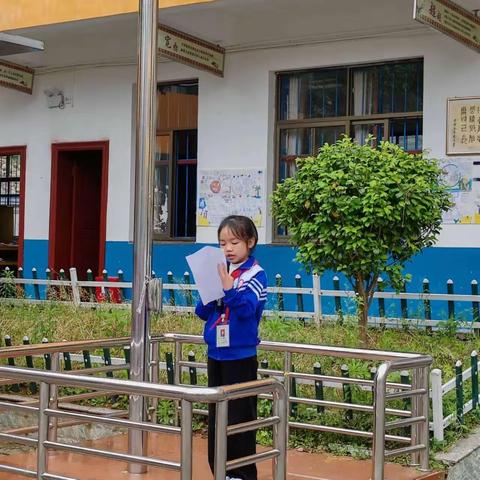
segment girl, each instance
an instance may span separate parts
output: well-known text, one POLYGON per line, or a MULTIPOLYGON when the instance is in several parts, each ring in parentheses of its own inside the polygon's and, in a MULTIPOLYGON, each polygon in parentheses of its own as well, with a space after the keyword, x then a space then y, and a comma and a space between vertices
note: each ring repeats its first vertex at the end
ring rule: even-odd
MULTIPOLYGON (((257 380, 257 364, 258 327, 265 304, 267 281, 266 274, 251 254, 258 242, 258 234, 254 223, 248 217, 232 215, 223 220, 218 229, 218 239, 228 261, 228 267, 219 264, 218 269, 225 295, 223 299, 203 305, 200 300, 196 307, 196 314, 205 321, 204 338, 208 346, 208 386, 212 387, 257 380)), ((231 401, 228 408, 228 424, 243 423, 257 418, 257 400, 255 396, 231 401)), ((254 430, 228 437, 227 458, 229 460, 254 454, 256 450, 256 435, 254 430)), ((215 404, 209 404, 208 436, 208 457, 211 470, 214 471, 215 436, 215 404)), ((230 480, 257 480, 256 464, 228 471, 230 480)))

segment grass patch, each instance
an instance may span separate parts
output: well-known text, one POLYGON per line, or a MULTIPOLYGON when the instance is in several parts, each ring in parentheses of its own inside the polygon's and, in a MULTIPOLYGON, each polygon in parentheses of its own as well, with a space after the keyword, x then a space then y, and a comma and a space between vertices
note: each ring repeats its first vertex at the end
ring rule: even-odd
MULTIPOLYGON (((15 346, 21 344, 23 336, 27 335, 32 343, 40 343, 44 337, 51 342, 66 340, 77 340, 121 337, 130 335, 130 311, 106 307, 101 309, 78 309, 62 305, 36 305, 14 306, 0 303, 0 336, 10 335, 15 346)), ((442 369, 444 382, 454 377, 454 365, 457 360, 462 360, 465 369, 469 366, 471 350, 480 350, 480 339, 472 334, 454 335, 451 326, 447 326, 432 335, 420 330, 404 328, 397 330, 369 329, 368 336, 369 348, 391 351, 416 352, 432 355, 434 362, 433 367, 442 369)), ((342 324, 327 323, 319 327, 297 321, 274 318, 261 321, 261 338, 267 340, 351 347, 361 347, 357 325, 353 319, 346 317, 342 324)), ((337 435, 292 429, 290 441, 292 446, 310 450, 320 449, 341 454, 345 453, 361 458, 368 454, 369 442, 355 437, 341 437, 337 435)), ((372 416, 357 411, 350 415, 344 411, 329 409, 320 414, 316 407, 298 405, 294 416, 295 420, 358 429, 371 429, 372 416)), ((370 368, 375 365, 371 362, 294 354, 293 361, 296 371, 313 373, 313 363, 320 362, 323 373, 339 375, 342 364, 347 364, 351 377, 370 378, 370 368)), ((203 322, 192 315, 167 314, 162 316, 154 315, 151 319, 151 333, 176 332, 202 334, 203 322)), ((445 449, 480 423, 480 413, 474 412, 465 416, 465 425, 453 425, 447 429, 444 443, 432 442, 432 452, 445 449)), ((174 408, 172 402, 160 401, 156 412, 161 423, 172 423, 174 408)), ((269 368, 282 369, 284 355, 271 352, 259 352, 259 360, 268 360, 269 368)), ((352 390, 353 402, 371 404, 372 393, 353 386, 352 390)), ((344 401, 342 389, 324 388, 326 400, 344 401)), ((452 391, 444 400, 444 415, 455 412, 455 397, 452 391)), ((297 385, 297 395, 314 398, 315 393, 313 385, 297 385)), ((197 360, 205 360, 205 346, 193 345, 186 347, 185 352, 193 349, 197 360)), ((258 440, 264 444, 270 441, 269 431, 259 431, 258 440)), ((172 344, 163 344, 161 348, 161 358, 165 359, 165 353, 173 349, 172 344)), ((90 404, 112 404, 111 399, 93 399, 90 404)), ((203 417, 196 417, 195 426, 198 431, 204 428, 203 417)), ((260 401, 260 412, 268 413, 269 402, 260 401)), ((470 399, 469 382, 465 382, 464 402, 470 399)), ((126 406, 125 399, 116 399, 114 407, 126 406)), ((206 382, 205 376, 198 374, 199 385, 206 382)), ((402 399, 390 406, 403 408, 402 399)), ((399 374, 393 374, 391 380, 400 381, 399 374)), ((188 373, 184 373, 183 382, 189 383, 188 373)), ((113 356, 123 356, 122 352, 112 351, 113 356)), ((166 375, 162 372, 161 381, 166 383, 166 375)), ((23 365, 25 360, 21 358, 16 364, 23 365)), ((119 372, 116 376, 126 376, 126 372, 119 372)), ((41 365, 41 359, 36 359, 37 364, 41 365)))

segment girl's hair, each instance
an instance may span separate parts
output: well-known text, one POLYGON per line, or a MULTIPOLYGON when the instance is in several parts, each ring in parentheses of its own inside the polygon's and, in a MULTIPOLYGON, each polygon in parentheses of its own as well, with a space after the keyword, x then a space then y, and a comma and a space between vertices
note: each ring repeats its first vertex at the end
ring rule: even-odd
POLYGON ((235 215, 230 215, 222 220, 222 221, 218 228, 217 235, 219 239, 221 231, 225 228, 229 228, 235 237, 248 243, 249 240, 254 239, 254 246, 249 250, 253 251, 258 241, 258 234, 257 229, 253 221, 249 218, 245 216, 235 215))

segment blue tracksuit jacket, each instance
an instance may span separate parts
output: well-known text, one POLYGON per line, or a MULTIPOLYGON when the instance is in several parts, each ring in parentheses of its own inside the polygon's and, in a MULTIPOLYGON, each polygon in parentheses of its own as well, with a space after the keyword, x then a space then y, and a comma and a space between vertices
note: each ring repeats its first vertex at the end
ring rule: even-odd
POLYGON ((250 357, 256 355, 256 348, 260 341, 258 335, 258 328, 267 297, 267 278, 264 270, 257 263, 251 255, 248 260, 231 274, 235 278, 233 288, 224 292, 226 296, 220 301, 214 301, 204 305, 199 301, 194 312, 205 322, 204 333, 204 339, 208 346, 208 356, 216 360, 236 360, 250 357), (223 313, 229 326, 230 345, 226 347, 216 347, 216 328, 220 321, 223 313))

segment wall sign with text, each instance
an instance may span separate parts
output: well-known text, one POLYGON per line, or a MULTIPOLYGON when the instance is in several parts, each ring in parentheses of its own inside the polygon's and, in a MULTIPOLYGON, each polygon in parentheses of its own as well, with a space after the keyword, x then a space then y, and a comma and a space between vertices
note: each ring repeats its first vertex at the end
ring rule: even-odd
POLYGON ((462 43, 480 53, 480 18, 469 11, 450 0, 415 0, 414 13, 414 19, 420 22, 430 26, 462 43))
POLYGON ((447 155, 463 155, 467 154, 474 155, 480 155, 480 97, 466 97, 464 98, 451 98, 447 100, 447 140, 446 151, 447 155))
POLYGON ((173 60, 201 69, 208 71, 223 78, 225 55, 225 50, 219 46, 164 25, 159 25, 158 30, 158 47, 159 53, 173 60))
POLYGON ((0 61, 0 86, 21 91, 25 93, 32 94, 34 77, 34 70, 30 68, 4 61, 0 61))

